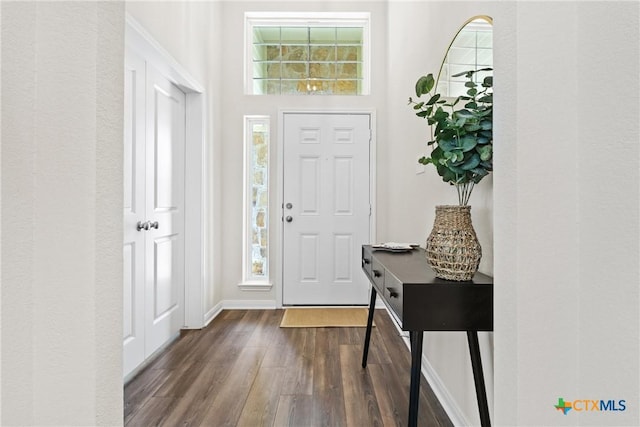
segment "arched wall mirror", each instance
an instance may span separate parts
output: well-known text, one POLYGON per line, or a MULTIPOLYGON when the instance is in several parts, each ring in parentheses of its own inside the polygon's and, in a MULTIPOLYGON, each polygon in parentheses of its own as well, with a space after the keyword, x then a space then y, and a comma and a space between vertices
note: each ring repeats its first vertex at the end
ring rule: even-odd
MULTIPOLYGON (((464 76, 451 77, 461 72, 486 68, 493 68, 493 53, 492 18, 484 15, 478 15, 467 20, 458 31, 448 48, 438 75, 436 92, 447 97, 455 97, 466 94, 467 89, 464 85, 466 80, 464 76)), ((475 80, 480 83, 486 75, 492 74, 492 72, 480 72, 475 75, 475 80)))

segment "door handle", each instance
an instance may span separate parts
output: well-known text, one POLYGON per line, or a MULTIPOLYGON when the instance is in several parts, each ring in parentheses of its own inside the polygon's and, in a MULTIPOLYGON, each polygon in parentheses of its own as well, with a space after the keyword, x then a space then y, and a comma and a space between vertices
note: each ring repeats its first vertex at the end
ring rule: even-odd
POLYGON ((286 222, 290 222, 288 223, 292 222, 293 219, 292 216, 288 216, 285 218, 286 222))
POLYGON ((137 231, 141 231, 143 230, 147 231, 151 229, 152 228, 159 229, 159 225, 158 221, 153 222, 149 221, 144 222, 140 221, 138 221, 136 227, 137 231))

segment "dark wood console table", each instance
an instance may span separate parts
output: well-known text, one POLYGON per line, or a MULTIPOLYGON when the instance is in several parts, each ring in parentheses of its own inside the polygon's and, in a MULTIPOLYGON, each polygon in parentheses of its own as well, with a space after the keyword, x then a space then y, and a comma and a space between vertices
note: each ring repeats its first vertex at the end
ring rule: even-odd
POLYGON ((428 265, 425 256, 424 249, 419 248, 409 252, 397 253, 375 250, 369 245, 362 245, 362 267, 372 284, 371 298, 364 346, 362 366, 366 367, 376 296, 379 294, 393 315, 400 323, 401 329, 410 332, 411 354, 410 394, 408 426, 413 427, 417 426, 417 420, 420 384, 423 331, 467 331, 467 336, 482 427, 490 427, 490 420, 478 341, 477 331, 493 331, 493 278, 477 272, 472 281, 464 282, 456 282, 438 279, 428 265))

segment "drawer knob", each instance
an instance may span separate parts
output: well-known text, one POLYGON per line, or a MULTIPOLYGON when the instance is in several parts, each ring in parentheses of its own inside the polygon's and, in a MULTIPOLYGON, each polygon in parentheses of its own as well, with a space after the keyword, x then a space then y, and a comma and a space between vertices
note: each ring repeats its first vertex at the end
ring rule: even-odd
POLYGON ((396 290, 392 288, 387 288, 388 291, 391 298, 396 298, 400 295, 396 292, 396 290))
POLYGON ((374 277, 381 277, 381 272, 378 270, 373 270, 374 277))
POLYGON ((366 258, 363 258, 363 264, 370 264, 370 260, 366 258))

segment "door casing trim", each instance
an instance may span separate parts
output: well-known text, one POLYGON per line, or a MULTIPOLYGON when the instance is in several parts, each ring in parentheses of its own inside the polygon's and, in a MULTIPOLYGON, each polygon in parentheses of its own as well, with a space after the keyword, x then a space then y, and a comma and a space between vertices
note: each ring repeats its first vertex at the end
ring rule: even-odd
POLYGON ((276 194, 278 214, 273 216, 281 219, 277 223, 274 255, 278 253, 278 258, 274 264, 275 268, 276 290, 276 308, 283 308, 283 275, 284 249, 283 242, 284 224, 282 220, 284 213, 284 118, 285 114, 314 114, 369 115, 370 121, 371 137, 369 151, 369 197, 371 208, 369 228, 370 242, 376 242, 376 211, 377 207, 376 198, 376 181, 377 171, 376 166, 377 162, 376 149, 376 109, 299 109, 281 108, 278 113, 277 162, 278 166, 277 175, 277 187, 276 194))
POLYGON ((205 286, 207 282, 206 255, 206 237, 208 232, 206 219, 207 181, 207 170, 205 163, 208 155, 205 136, 206 104, 204 87, 159 44, 132 16, 126 13, 125 42, 127 47, 135 51, 145 60, 150 62, 170 81, 181 89, 186 95, 185 169, 185 268, 184 329, 201 328, 205 326, 205 286))

